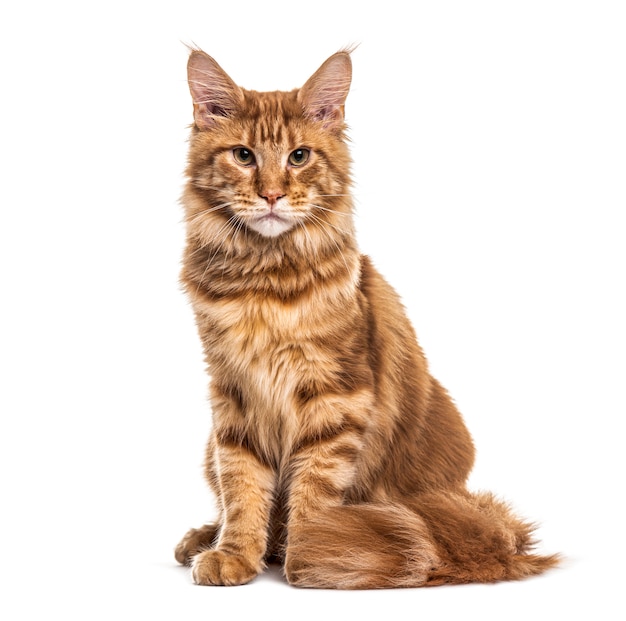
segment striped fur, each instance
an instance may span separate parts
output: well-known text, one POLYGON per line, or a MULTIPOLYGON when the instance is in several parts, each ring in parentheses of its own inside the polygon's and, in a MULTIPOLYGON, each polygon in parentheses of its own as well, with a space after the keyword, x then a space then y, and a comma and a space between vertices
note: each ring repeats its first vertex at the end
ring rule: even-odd
POLYGON ((432 376, 398 296, 360 252, 355 240, 350 191, 350 160, 342 115, 351 77, 350 55, 345 50, 330 57, 299 91, 260 93, 239 88, 212 58, 197 49, 191 53, 188 69, 194 112, 184 203, 188 233, 181 278, 193 307, 211 378, 212 430, 206 453, 206 477, 218 500, 220 515, 215 523, 188 532, 176 549, 176 559, 191 566, 194 580, 200 584, 241 584, 253 579, 270 559, 283 563, 288 582, 299 586, 333 588, 375 588, 523 578, 555 565, 557 558, 530 555, 532 528, 491 496, 471 494, 464 486, 475 456, 471 437, 447 393, 432 376))

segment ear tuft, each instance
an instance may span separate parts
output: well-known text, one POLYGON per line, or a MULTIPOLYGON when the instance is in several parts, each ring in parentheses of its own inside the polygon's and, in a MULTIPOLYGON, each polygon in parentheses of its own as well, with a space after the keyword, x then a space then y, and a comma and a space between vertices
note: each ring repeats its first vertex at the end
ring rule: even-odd
POLYGON ((193 50, 190 55, 188 63, 188 82, 194 106, 194 118, 196 126, 201 130, 205 130, 215 126, 218 118, 232 116, 241 104, 243 100, 243 94, 241 90, 211 56, 200 50, 193 50))
POLYGON ((352 73, 351 59, 348 51, 341 51, 328 58, 298 92, 298 99, 308 117, 323 123, 323 127, 333 130, 339 129, 343 123, 345 102, 350 88, 352 73))

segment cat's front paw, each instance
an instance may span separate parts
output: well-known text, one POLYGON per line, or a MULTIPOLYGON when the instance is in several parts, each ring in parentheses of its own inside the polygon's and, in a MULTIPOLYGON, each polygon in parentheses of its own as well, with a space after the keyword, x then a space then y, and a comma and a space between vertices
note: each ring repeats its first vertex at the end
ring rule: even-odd
POLYGON ((212 547, 216 538, 220 526, 216 524, 207 524, 198 529, 190 529, 175 548, 175 558, 181 565, 191 566, 193 558, 199 553, 212 547))
POLYGON ((258 570, 247 560, 242 556, 218 550, 208 550, 195 556, 192 563, 192 576, 195 583, 201 585, 223 585, 228 586, 245 584, 251 580, 258 574, 258 570))

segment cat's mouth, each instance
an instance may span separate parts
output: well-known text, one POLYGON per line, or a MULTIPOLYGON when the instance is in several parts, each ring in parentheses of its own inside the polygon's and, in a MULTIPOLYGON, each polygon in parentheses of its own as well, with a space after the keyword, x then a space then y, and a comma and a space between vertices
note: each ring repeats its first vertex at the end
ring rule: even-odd
POLYGON ((276 237, 292 229, 295 223, 293 219, 277 213, 273 210, 259 216, 249 219, 246 224, 251 229, 266 237, 276 237))

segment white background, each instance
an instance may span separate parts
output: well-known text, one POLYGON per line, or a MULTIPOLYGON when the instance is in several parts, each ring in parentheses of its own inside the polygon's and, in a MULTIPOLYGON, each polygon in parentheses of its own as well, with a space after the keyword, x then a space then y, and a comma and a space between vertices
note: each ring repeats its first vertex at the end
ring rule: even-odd
POLYGON ((623 619, 623 419, 626 412, 624 301, 626 174, 626 21, 623 2, 575 1, 299 2, 140 2, 113 0, 106 2, 5 2, 0 13, 0 262, 2 293, 0 324, 0 615, 4 619, 270 619, 279 620, 413 618, 541 619, 566 618, 623 619), (540 525, 541 550, 566 554, 564 568, 522 583, 377 592, 331 592, 293 589, 273 570, 243 588, 200 588, 173 561, 172 549, 187 528, 211 519, 213 506, 201 477, 202 452, 210 421, 202 359, 192 315, 177 282, 184 233, 179 203, 191 105, 185 80, 186 44, 193 42, 215 57, 239 84, 259 90, 297 87, 335 50, 355 42, 354 80, 346 111, 352 134, 360 244, 401 294, 436 374, 455 397, 475 438, 479 454, 470 486, 497 492, 540 525))

